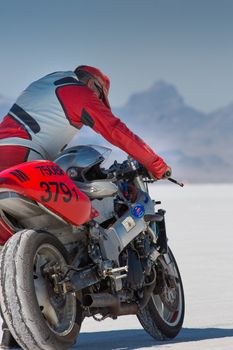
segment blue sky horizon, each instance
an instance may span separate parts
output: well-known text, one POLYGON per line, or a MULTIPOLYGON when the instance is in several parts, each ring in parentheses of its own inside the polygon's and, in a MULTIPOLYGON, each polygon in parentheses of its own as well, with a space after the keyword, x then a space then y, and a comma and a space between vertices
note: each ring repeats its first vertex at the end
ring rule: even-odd
POLYGON ((10 0, 0 2, 0 42, 1 54, 0 77, 0 95, 15 98, 30 83, 41 76, 56 70, 73 70, 77 65, 86 64, 96 66, 103 70, 111 79, 110 103, 115 107, 124 105, 131 94, 148 89, 156 80, 163 80, 176 86, 186 103, 205 112, 209 112, 231 103, 233 99, 233 47, 232 43, 233 31, 233 1, 229 0, 126 0, 99 0, 95 2, 91 0, 42 0, 38 2, 27 0, 10 0))

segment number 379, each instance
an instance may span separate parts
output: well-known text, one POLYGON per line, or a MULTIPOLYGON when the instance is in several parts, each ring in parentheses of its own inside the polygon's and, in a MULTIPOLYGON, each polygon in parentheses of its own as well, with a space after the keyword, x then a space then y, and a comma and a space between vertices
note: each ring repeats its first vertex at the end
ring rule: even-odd
POLYGON ((41 183, 40 181, 40 187, 45 193, 45 195, 41 196, 41 200, 44 202, 48 202, 52 201, 56 202, 58 199, 60 193, 60 195, 63 201, 67 203, 71 201, 72 197, 74 197, 77 202, 78 198, 78 194, 75 188, 76 187, 74 187, 70 189, 65 183, 61 182, 60 183, 56 182, 46 182, 42 181, 41 183))

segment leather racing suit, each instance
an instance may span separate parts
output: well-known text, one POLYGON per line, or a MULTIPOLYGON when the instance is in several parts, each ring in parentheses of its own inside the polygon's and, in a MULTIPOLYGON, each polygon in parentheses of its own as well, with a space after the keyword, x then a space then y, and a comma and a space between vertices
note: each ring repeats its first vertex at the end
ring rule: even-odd
POLYGON ((79 128, 80 129, 85 125, 90 127, 95 131, 103 136, 107 141, 120 148, 144 165, 152 174, 159 178, 163 175, 166 170, 166 165, 160 157, 153 152, 151 148, 136 135, 130 131, 124 123, 118 118, 113 115, 111 111, 96 95, 92 90, 79 80, 74 72, 70 71, 64 72, 56 72, 48 75, 32 83, 29 87, 24 90, 3 120, 0 126, 0 171, 12 166, 29 160, 45 158, 51 160, 53 160, 75 134, 79 128))

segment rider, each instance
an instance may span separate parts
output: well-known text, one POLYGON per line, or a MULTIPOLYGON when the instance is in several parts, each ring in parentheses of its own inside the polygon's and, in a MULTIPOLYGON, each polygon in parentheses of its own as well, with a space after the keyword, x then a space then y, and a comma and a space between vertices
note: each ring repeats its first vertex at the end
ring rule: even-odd
MULTIPOLYGON (((166 178, 171 169, 166 164, 161 157, 154 153, 150 147, 141 139, 127 128, 125 124, 111 112, 108 97, 110 82, 109 78, 98 69, 90 66, 83 65, 78 67, 73 71, 66 71, 56 72, 45 76, 29 85, 18 98, 0 125, 0 171, 23 162, 37 159, 46 159, 53 160, 58 153, 66 146, 77 131, 85 125, 90 127, 96 132, 101 134, 107 141, 120 148, 146 167, 155 179, 166 178)), ((2 346, 11 346, 9 332, 4 322, 2 346)))

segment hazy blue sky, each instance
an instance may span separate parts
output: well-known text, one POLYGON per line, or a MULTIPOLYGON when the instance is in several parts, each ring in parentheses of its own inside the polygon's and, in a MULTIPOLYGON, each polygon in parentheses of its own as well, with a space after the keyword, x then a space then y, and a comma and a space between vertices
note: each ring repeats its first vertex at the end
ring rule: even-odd
POLYGON ((0 79, 0 95, 15 97, 32 81, 44 74, 57 70, 69 70, 80 64, 87 64, 100 67, 111 79, 111 90, 110 99, 112 106, 119 106, 125 103, 130 94, 148 88, 155 80, 162 79, 176 85, 188 104, 205 111, 210 111, 233 101, 233 0, 93 0, 0 0, 0 48, 1 52, 0 79))

